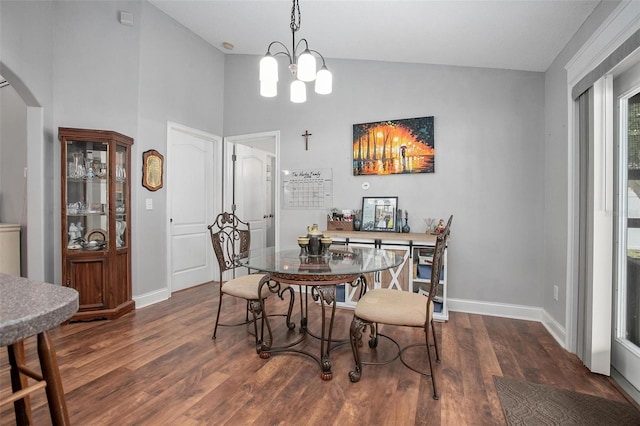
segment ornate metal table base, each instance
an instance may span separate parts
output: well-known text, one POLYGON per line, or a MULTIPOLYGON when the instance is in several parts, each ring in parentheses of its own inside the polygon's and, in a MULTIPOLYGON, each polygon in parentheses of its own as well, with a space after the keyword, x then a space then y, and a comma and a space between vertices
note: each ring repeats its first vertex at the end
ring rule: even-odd
POLYGON ((333 377, 330 355, 332 344, 335 346, 349 342, 349 340, 334 341, 332 337, 336 305, 336 285, 341 284, 347 284, 353 287, 359 287, 361 294, 366 286, 365 277, 358 275, 305 275, 267 273, 260 283, 260 291, 262 291, 262 286, 267 285, 270 279, 282 282, 311 288, 311 296, 314 302, 319 302, 322 313, 321 335, 317 336, 308 329, 308 292, 305 292, 304 303, 300 293, 301 314, 300 335, 296 340, 282 347, 272 347, 273 336, 268 317, 265 313, 264 301, 261 301, 262 319, 263 317, 262 337, 260 341, 258 351, 260 358, 265 359, 269 358, 271 354, 286 352, 299 353, 314 359, 321 369, 320 378, 328 382, 333 377), (320 341, 320 352, 319 356, 308 351, 295 348, 305 340, 308 335, 320 341), (331 309, 327 325, 327 309, 331 309), (264 332, 265 324, 267 332, 265 336, 264 332))

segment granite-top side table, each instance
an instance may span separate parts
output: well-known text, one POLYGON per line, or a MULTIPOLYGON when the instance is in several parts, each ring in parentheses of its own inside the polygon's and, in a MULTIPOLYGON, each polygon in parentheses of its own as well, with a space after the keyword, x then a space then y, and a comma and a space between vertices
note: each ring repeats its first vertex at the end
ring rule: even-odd
POLYGON ((13 394, 0 399, 0 405, 14 402, 16 424, 32 424, 29 394, 45 387, 51 419, 53 425, 70 425, 54 344, 46 331, 56 327, 73 316, 78 309, 78 294, 76 290, 67 287, 34 281, 16 276, 0 273, 0 345, 8 348, 13 394), (37 334, 38 356, 42 374, 26 366, 23 339, 37 334), (35 384, 29 386, 27 377, 37 380, 35 384))

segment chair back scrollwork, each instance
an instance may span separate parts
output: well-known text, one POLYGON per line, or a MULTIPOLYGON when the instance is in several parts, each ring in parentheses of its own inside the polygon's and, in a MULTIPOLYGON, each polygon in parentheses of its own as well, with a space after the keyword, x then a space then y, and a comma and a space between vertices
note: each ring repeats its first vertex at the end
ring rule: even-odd
MULTIPOLYGON (((433 257, 431 270, 429 298, 430 302, 436 296, 436 292, 439 287, 440 278, 442 273, 444 254, 447 245, 447 241, 450 231, 450 226, 454 215, 451 215, 443 231, 437 235, 433 257)), ((430 322, 430 312, 427 312, 427 322, 430 322)), ((429 303, 427 306, 427 311, 433 306, 429 303)))
POLYGON ((235 269, 236 265, 235 260, 240 256, 248 252, 250 248, 250 224, 239 219, 234 213, 225 212, 219 214, 211 225, 208 226, 210 233, 213 249, 219 265, 220 274, 228 270, 235 269))

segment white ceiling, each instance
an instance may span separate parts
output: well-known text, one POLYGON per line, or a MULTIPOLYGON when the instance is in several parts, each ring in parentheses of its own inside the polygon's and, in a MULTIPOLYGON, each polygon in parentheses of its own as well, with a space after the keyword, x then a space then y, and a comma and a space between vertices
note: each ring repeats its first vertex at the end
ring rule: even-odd
MULTIPOLYGON (((319 51, 327 60, 329 69, 331 58, 438 64, 535 71, 545 71, 601 0, 451 0, 445 1, 427 0, 415 1, 401 0, 371 1, 299 0, 303 23, 295 37, 307 39, 310 48, 319 51)), ((292 1, 286 0, 149 0, 154 5, 226 54, 247 54, 264 55, 270 42, 276 40, 283 42, 291 49, 290 20, 292 1), (224 41, 236 46, 230 52, 222 47, 224 41)))

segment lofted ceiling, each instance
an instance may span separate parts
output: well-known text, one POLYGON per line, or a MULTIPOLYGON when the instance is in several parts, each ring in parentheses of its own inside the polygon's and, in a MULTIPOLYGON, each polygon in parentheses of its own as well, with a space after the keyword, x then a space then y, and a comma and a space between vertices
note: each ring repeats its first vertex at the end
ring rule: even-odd
MULTIPOLYGON (((301 15, 301 28, 295 37, 307 39, 310 48, 319 51, 328 61, 329 69, 331 58, 453 65, 545 72, 554 59, 596 7, 601 0, 447 0, 443 1, 429 0, 410 1, 406 0, 366 1, 299 0, 301 15)), ((241 54, 264 55, 270 42, 276 40, 283 42, 291 49, 290 21, 292 2, 288 0, 150 0, 151 3, 226 54, 241 54), (233 50, 223 48, 224 41, 233 44, 233 50)))

